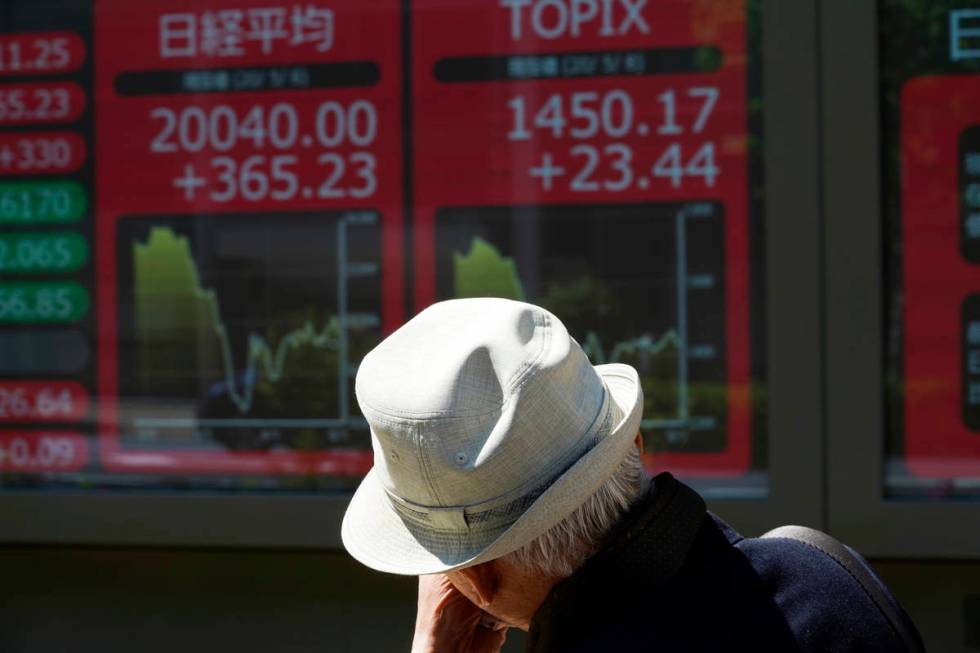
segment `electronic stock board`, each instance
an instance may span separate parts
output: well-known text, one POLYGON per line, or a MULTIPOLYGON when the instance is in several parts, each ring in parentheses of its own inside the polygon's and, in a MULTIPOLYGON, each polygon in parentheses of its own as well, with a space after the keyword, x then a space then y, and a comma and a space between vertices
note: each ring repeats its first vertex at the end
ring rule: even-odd
POLYGON ((977 81, 980 74, 980 10, 967 2, 946 0, 931 4, 928 12, 917 11, 914 6, 887 1, 881 9, 882 50, 883 122, 885 129, 887 297, 886 364, 889 410, 887 486, 895 494, 948 494, 975 493, 975 480, 980 474, 980 117, 977 81))
POLYGON ((491 295, 537 302, 561 316, 592 360, 636 365, 646 393, 643 426, 650 465, 694 476, 738 476, 764 467, 764 351, 757 334, 762 304, 758 196, 759 129, 756 42, 750 36, 753 7, 739 0, 469 0, 462 2, 208 0, 204 2, 102 0, 73 4, 13 1, 0 27, 0 483, 16 486, 326 489, 352 487, 372 463, 369 429, 358 411, 352 385, 360 357, 420 308, 445 298, 491 295))

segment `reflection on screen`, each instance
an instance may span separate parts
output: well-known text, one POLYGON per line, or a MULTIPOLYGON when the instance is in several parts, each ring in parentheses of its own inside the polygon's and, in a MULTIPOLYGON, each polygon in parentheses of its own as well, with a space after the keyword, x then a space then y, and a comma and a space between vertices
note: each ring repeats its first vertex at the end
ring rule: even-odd
POLYGON ((975 46, 980 13, 957 2, 946 0, 916 7, 917 3, 883 2, 880 22, 885 140, 887 144, 886 191, 886 236, 888 260, 886 358, 888 417, 885 490, 891 496, 966 496, 980 493, 980 341, 979 269, 980 257, 980 97, 975 83, 980 72, 980 51, 975 46))
POLYGON ((12 0, 0 20, 0 482, 16 488, 272 490, 350 490, 371 466, 370 432, 358 410, 352 383, 362 356, 415 312, 438 299, 491 295, 537 302, 561 316, 594 363, 625 362, 639 369, 647 398, 642 421, 649 465, 754 496, 764 495, 766 464, 763 301, 758 3, 744 0, 607 3, 600 13, 577 1, 544 3, 254 0, 57 2, 53 0, 12 0))

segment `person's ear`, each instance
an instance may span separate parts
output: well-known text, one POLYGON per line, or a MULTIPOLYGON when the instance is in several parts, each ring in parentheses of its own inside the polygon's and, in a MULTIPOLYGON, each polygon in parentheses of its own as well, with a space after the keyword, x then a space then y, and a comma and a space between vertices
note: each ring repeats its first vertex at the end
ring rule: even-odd
POLYGON ((457 587, 461 593, 475 600, 476 605, 482 609, 486 610, 496 596, 499 578, 496 567, 492 561, 457 570, 451 576, 453 583, 463 587, 457 587))
POLYGON ((635 441, 636 445, 638 448, 641 455, 644 453, 644 442, 643 438, 642 433, 638 431, 635 441))

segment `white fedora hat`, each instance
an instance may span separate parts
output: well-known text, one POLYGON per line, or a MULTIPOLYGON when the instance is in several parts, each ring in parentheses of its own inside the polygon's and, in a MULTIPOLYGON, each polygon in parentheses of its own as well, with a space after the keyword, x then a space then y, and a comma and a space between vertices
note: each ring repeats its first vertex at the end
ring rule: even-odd
POLYGON ((536 306, 503 299, 481 298, 447 301, 430 306, 393 333, 364 358, 356 375, 356 398, 371 428, 375 464, 355 493, 343 520, 342 537, 346 549, 363 564, 384 572, 413 575, 439 573, 499 558, 531 541, 581 506, 613 473, 634 442, 642 415, 643 393, 635 369, 624 364, 593 366, 556 316, 536 306))

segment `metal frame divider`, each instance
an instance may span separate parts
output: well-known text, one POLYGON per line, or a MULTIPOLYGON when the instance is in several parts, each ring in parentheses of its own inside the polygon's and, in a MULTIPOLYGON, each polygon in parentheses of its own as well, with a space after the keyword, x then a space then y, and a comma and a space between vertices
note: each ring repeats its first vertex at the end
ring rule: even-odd
POLYGON ((780 524, 795 523, 824 529, 822 385, 819 176, 818 50, 817 1, 791 2, 763 0, 763 31, 764 165, 766 256, 766 318, 768 373, 769 498, 764 501, 712 501, 710 507, 747 535, 757 535, 780 524))

